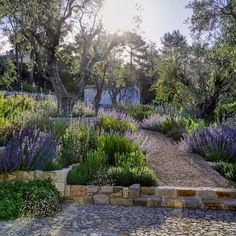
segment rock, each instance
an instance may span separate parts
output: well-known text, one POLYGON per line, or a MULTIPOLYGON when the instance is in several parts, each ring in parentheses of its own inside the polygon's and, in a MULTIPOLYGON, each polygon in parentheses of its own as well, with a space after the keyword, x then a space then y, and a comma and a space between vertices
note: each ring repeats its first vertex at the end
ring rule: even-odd
POLYGON ((133 200, 131 199, 117 198, 112 198, 111 200, 110 198, 110 203, 113 205, 118 205, 129 206, 133 205, 133 200))
POLYGON ((99 193, 103 194, 104 192, 106 194, 113 193, 113 186, 102 186, 99 191, 99 193))
POLYGON ((134 184, 130 186, 129 189, 130 192, 129 193, 130 195, 128 196, 132 199, 134 199, 139 198, 140 194, 140 184, 134 184))
POLYGON ((123 190, 123 197, 125 198, 129 198, 129 188, 128 187, 124 187, 123 190))
POLYGON ((85 196, 85 186, 81 185, 73 185, 75 186, 71 186, 71 195, 74 196, 85 196))
POLYGON ((160 186, 156 188, 157 194, 159 196, 172 197, 176 197, 176 192, 175 188, 166 186, 160 186))
POLYGON ((137 198, 139 199, 134 199, 133 205, 136 206, 147 206, 147 198, 137 198))
POLYGON ((94 203, 97 204, 109 204, 109 196, 106 194, 95 194, 93 198, 94 199, 94 203))
POLYGON ((151 196, 147 198, 147 206, 150 207, 159 207, 161 206, 162 198, 163 197, 157 196, 151 196))
POLYGON ((141 195, 155 195, 156 193, 156 187, 141 187, 141 195))

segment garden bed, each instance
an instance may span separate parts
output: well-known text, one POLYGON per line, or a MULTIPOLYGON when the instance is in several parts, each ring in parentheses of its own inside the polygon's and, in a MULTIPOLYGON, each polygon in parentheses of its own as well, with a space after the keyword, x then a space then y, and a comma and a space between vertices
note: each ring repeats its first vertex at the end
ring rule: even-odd
POLYGON ((236 189, 228 188, 198 187, 200 188, 165 186, 159 186, 141 187, 140 184, 134 184, 128 187, 120 186, 113 186, 109 185, 105 186, 86 185, 68 185, 66 182, 66 176, 69 170, 69 169, 47 172, 39 171, 29 171, 31 172, 21 171, 13 172, 10 174, 0 174, 0 182, 4 181, 22 180, 27 181, 50 178, 62 197, 64 197, 66 203, 87 204, 109 204, 113 205, 136 206, 159 207, 184 208, 206 209, 227 210, 236 210, 236 189))

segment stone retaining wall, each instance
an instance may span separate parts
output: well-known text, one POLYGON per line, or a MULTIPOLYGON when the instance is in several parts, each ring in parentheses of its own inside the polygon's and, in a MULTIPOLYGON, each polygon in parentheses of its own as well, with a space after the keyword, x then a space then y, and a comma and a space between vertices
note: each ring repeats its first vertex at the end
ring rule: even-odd
POLYGON ((65 194, 65 198, 68 203, 91 204, 101 204, 124 205, 129 206, 133 205, 136 206, 159 207, 186 208, 206 209, 225 210, 236 210, 236 189, 212 188, 195 188, 173 187, 169 186, 149 187, 141 187, 139 184, 135 184, 129 187, 109 186, 97 187, 99 186, 66 186, 65 194))
POLYGON ((208 188, 204 187, 200 188, 191 188, 167 186, 149 187, 142 187, 138 184, 135 184, 129 187, 115 186, 104 186, 100 187, 98 186, 66 185, 66 177, 70 168, 62 170, 46 172, 40 171, 34 171, 30 172, 22 171, 18 171, 8 174, 0 174, 0 181, 24 180, 29 181, 27 180, 45 179, 50 178, 67 203, 88 204, 110 204, 115 205, 136 206, 159 207, 186 208, 223 210, 231 210, 236 211, 236 189, 216 188, 208 188))

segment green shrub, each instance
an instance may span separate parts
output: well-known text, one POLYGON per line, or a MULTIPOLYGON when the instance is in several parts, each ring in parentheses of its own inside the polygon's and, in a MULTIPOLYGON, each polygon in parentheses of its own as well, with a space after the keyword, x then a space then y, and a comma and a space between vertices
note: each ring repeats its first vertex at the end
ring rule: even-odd
POLYGON ((84 185, 89 184, 93 181, 95 177, 98 172, 107 168, 107 158, 106 154, 102 151, 100 150, 96 150, 98 151, 93 151, 89 152, 83 162, 80 163, 79 166, 74 167, 68 174, 67 177, 67 183, 71 185, 84 185))
POLYGON ((90 128, 86 128, 85 126, 81 125, 79 127, 69 128, 66 131, 64 135, 61 140, 61 151, 60 164, 61 162, 63 166, 68 166, 74 163, 78 163, 82 161, 88 152, 88 151, 92 149, 96 149, 97 145, 97 133, 94 129, 90 128))
POLYGON ((233 181, 236 181, 236 164, 234 163, 217 162, 214 168, 222 175, 226 178, 233 181))
POLYGON ((50 133, 56 140, 60 140, 65 134, 67 129, 68 129, 69 125, 67 122, 54 120, 42 117, 38 119, 33 121, 33 124, 37 125, 38 128, 42 131, 46 133, 50 133))
POLYGON ((138 183, 142 186, 153 186, 157 185, 157 179, 154 172, 150 169, 148 167, 138 168, 133 168, 115 167, 111 167, 108 171, 108 176, 112 179, 115 184, 115 185, 122 186, 127 186, 127 187, 133 184, 138 183))
POLYGON ((101 117, 99 124, 99 126, 107 132, 111 132, 111 131, 123 133, 127 131, 133 132, 137 131, 138 127, 134 124, 130 122, 123 120, 119 120, 115 118, 109 117, 101 117))
POLYGON ((28 182, 18 181, 14 182, 0 183, 0 220, 11 220, 21 216, 32 217, 43 217, 52 216, 60 210, 60 204, 61 200, 58 192, 52 183, 48 180, 37 180, 28 182))
POLYGON ((146 160, 144 154, 140 151, 138 150, 133 152, 124 154, 117 153, 116 152, 114 156, 115 158, 115 166, 120 167, 128 168, 143 167, 146 165, 146 160))
POLYGON ((171 117, 172 118, 167 118, 166 120, 161 123, 160 132, 161 132, 174 139, 175 140, 180 140, 183 136, 184 133, 187 133, 187 124, 185 120, 183 119, 179 119, 171 117))
POLYGON ((129 154, 133 152, 139 151, 138 146, 132 143, 128 138, 115 135, 106 135, 98 138, 98 147, 100 148, 107 154, 108 158, 108 163, 111 165, 115 165, 115 154, 119 153, 120 154, 129 154))
POLYGON ((126 113, 133 117, 135 119, 139 121, 142 121, 143 119, 148 117, 154 114, 155 113, 155 109, 151 106, 147 105, 118 105, 120 106, 116 106, 116 110, 117 109, 126 113))
POLYGON ((13 96, 5 98, 4 99, 3 95, 0 95, 0 117, 3 118, 12 119, 16 117, 17 115, 21 115, 23 112, 32 110, 32 109, 36 103, 36 101, 30 98, 29 98, 22 96, 13 97, 13 96))

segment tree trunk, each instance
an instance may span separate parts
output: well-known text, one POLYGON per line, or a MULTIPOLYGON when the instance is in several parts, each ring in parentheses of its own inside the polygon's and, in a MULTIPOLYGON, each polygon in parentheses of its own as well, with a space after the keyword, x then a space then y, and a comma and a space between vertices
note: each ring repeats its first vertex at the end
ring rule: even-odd
POLYGON ((57 63, 56 62, 56 58, 51 58, 50 62, 48 64, 48 71, 49 79, 52 84, 53 88, 57 98, 58 107, 58 111, 60 115, 67 116, 71 115, 73 109, 74 103, 73 99, 72 98, 67 92, 60 78, 58 71, 57 63))
POLYGON ((102 97, 103 88, 97 88, 97 90, 96 94, 94 98, 94 102, 95 114, 97 116, 99 111, 100 105, 100 104, 102 97))
POLYGON ((16 43, 15 46, 15 57, 16 63, 17 75, 17 79, 16 83, 17 89, 20 89, 21 85, 20 69, 19 56, 18 43, 16 43))

